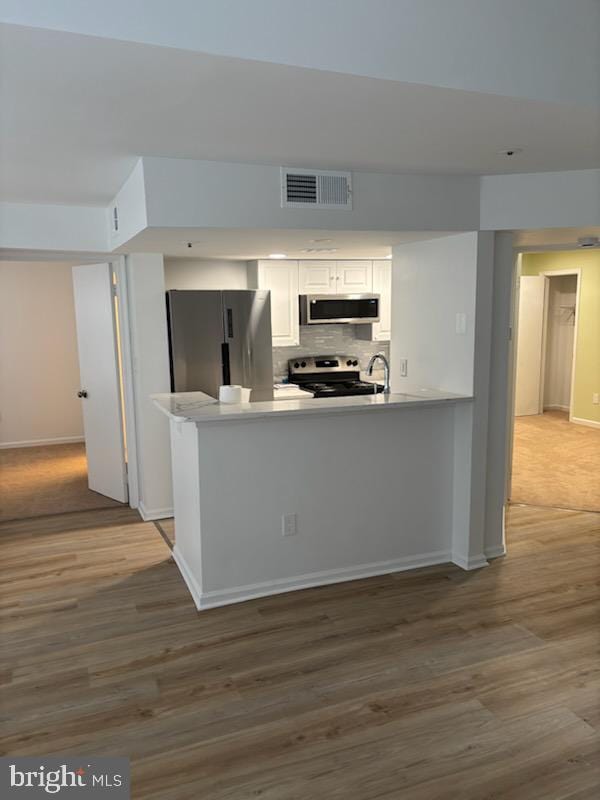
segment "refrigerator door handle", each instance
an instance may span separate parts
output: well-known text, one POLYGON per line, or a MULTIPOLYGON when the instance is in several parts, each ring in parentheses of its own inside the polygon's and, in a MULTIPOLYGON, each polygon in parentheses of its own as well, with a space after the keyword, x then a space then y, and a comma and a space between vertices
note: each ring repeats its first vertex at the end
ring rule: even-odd
POLYGON ((224 385, 229 385, 231 382, 230 361, 229 352, 229 346, 227 342, 223 342, 221 347, 222 353, 222 379, 224 385))
POLYGON ((226 308, 226 334, 228 339, 234 338, 233 325, 233 312, 232 308, 226 308))

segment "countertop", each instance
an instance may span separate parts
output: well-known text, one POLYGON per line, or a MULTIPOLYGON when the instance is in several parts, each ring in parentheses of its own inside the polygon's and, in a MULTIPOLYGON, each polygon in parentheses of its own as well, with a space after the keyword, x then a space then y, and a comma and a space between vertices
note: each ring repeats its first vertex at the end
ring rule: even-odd
POLYGON ((150 397, 156 406, 172 420, 180 422, 188 421, 200 423, 288 416, 353 412, 384 411, 388 409, 410 408, 448 404, 472 400, 471 396, 460 395, 431 389, 423 389, 416 387, 409 393, 398 393, 329 398, 314 398, 265 401, 243 404, 223 404, 207 394, 200 392, 165 394, 155 394, 150 397))

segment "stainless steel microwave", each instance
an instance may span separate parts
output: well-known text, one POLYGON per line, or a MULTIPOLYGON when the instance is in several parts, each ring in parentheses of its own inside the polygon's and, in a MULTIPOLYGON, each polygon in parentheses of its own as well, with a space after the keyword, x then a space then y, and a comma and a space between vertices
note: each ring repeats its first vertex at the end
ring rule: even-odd
POLYGON ((347 323, 358 324, 379 322, 380 316, 380 296, 376 294, 330 294, 328 295, 300 295, 300 321, 302 325, 333 323, 347 323))

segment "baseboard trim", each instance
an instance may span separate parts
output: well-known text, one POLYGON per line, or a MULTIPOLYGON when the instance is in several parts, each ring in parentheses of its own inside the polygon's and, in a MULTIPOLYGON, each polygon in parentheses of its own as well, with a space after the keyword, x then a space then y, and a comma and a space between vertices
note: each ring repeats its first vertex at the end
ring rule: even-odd
POLYGON ((584 418, 570 417, 569 421, 576 424, 594 428, 600 428, 600 421, 590 420, 584 418))
POLYGON ((478 555, 465 557, 461 555, 452 555, 452 562, 466 571, 469 571, 482 568, 489 565, 486 557, 483 553, 478 555))
POLYGON ((503 543, 503 545, 488 548, 484 551, 486 559, 493 559, 505 556, 506 554, 506 547, 503 543))
POLYGON ((194 577, 190 568, 175 543, 171 550, 171 554, 189 591, 191 595, 197 610, 201 610, 204 606, 202 606, 202 593, 200 585, 194 577))
POLYGON ((268 596, 304 589, 350 581, 429 566, 450 563, 451 559, 449 552, 441 551, 398 559, 312 573, 221 590, 203 592, 175 543, 172 553, 176 563, 198 610, 204 610, 268 596))
POLYGON ((547 404, 549 405, 544 405, 543 409, 544 411, 549 410, 554 410, 566 412, 570 411, 569 405, 553 404, 547 404))
POLYGON ((0 449, 14 449, 50 445, 54 445, 72 443, 78 443, 86 441, 82 436, 74 436, 72 437, 58 437, 43 439, 8 442, 0 443, 0 449))
POLYGON ((144 521, 152 521, 162 519, 170 518, 174 516, 174 511, 173 507, 168 507, 160 509, 147 509, 141 500, 139 501, 138 508, 139 513, 144 521))

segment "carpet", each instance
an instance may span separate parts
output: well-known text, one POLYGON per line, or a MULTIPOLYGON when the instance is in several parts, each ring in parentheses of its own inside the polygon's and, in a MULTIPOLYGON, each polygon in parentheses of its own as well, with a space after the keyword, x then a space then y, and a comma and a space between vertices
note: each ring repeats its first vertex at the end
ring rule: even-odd
POLYGON ((120 508, 123 504, 88 489, 87 466, 84 443, 65 444, 12 449, 0 449, 0 521, 107 508, 120 508))
POLYGON ((515 424, 511 502, 540 506, 566 508, 591 511, 600 511, 600 430, 570 423, 566 412, 548 411, 541 415, 516 417, 515 424))

